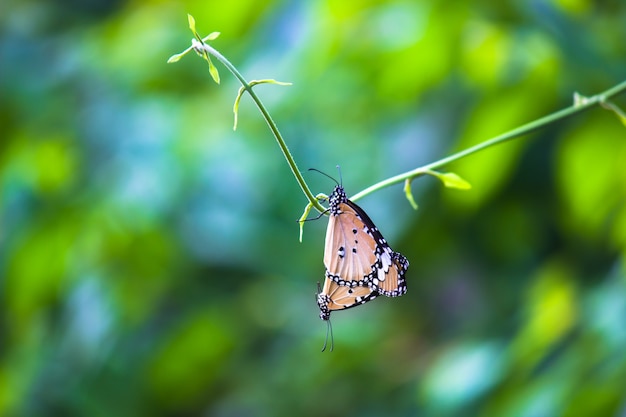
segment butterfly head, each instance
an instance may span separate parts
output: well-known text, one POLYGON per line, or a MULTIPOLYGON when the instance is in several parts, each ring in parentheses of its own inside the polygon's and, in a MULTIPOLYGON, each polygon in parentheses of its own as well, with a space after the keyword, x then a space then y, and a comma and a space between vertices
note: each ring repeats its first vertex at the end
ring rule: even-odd
POLYGON ((334 189, 329 198, 329 207, 330 215, 336 215, 340 213, 340 209, 339 208, 340 204, 345 203, 349 200, 348 199, 344 189, 341 185, 337 185, 334 189))
POLYGON ((324 320, 325 321, 329 321, 330 319, 330 311, 326 308, 320 306, 320 319, 324 320))
POLYGON ((320 309, 320 318, 327 322, 327 328, 326 339, 322 349, 322 353, 326 349, 328 342, 329 334, 331 340, 330 349, 331 353, 333 351, 334 343, 332 332, 332 327, 330 319, 330 314, 331 312, 328 306, 331 301, 330 297, 322 292, 322 289, 319 282, 317 284, 318 289, 317 298, 317 302, 320 309))
POLYGON ((330 300, 329 296, 323 293, 319 281, 317 285, 318 286, 317 301, 318 306, 320 309, 320 318, 325 321, 329 320, 331 311, 328 307, 330 300))

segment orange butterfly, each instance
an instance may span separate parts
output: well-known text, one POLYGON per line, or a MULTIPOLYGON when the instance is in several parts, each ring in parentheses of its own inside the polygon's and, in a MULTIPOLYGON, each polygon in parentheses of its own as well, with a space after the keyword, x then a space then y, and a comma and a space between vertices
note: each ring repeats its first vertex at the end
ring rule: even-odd
MULTIPOLYGON (((335 181, 337 185, 328 198, 330 216, 325 241, 324 262, 326 270, 323 290, 319 284, 316 299, 320 312, 320 318, 328 323, 327 337, 331 334, 330 315, 332 311, 346 309, 361 305, 374 299, 381 294, 390 297, 397 297, 405 294, 407 290, 406 282, 404 276, 409 266, 408 259, 398 252, 393 251, 376 226, 363 209, 348 199, 343 186, 335 181)), ((329 175, 311 168, 316 171, 332 179, 329 175)), ((322 350, 326 349, 326 342, 322 350)))
POLYGON ((346 309, 361 305, 374 299, 380 294, 390 297, 397 297, 406 293, 407 288, 404 276, 409 266, 408 260, 401 254, 392 250, 369 216, 357 205, 348 199, 342 186, 338 183, 329 197, 329 209, 330 215, 325 242, 324 262, 326 269, 323 290, 318 283, 317 303, 320 310, 320 318, 328 322, 327 335, 322 351, 326 349, 329 331, 331 335, 331 352, 333 349, 330 316, 332 311, 346 309))
POLYGON ((337 184, 329 198, 329 208, 330 214, 325 243, 324 262, 326 269, 326 276, 340 285, 352 287, 365 286, 388 297, 396 297, 405 294, 407 289, 404 276, 409 265, 408 260, 401 254, 392 250, 385 239, 364 210, 348 199, 342 186, 337 184))

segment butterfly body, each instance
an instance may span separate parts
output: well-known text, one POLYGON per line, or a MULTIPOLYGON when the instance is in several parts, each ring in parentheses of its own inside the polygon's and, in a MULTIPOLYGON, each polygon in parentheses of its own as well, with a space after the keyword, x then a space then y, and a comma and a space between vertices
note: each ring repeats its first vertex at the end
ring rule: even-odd
POLYGON ((404 276, 409 265, 408 260, 401 254, 392 250, 378 229, 363 209, 348 199, 342 186, 337 184, 329 198, 329 220, 325 242, 324 263, 326 268, 324 289, 318 294, 317 301, 320 308, 320 317, 324 320, 328 320, 331 311, 349 308, 363 304, 382 294, 389 297, 396 297, 405 294, 407 289, 404 276))

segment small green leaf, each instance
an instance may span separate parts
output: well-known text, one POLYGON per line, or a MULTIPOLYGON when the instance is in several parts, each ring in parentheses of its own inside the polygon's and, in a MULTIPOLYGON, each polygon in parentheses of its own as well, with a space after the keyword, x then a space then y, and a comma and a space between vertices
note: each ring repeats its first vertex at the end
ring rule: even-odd
POLYGON ((220 36, 220 32, 213 32, 208 35, 208 36, 203 39, 205 41, 211 41, 216 39, 220 36))
POLYGON ((214 81, 218 84, 220 84, 220 78, 219 73, 217 69, 209 58, 207 53, 206 58, 209 64, 209 70, 212 77, 214 81))
POLYGON ((263 79, 261 80, 253 80, 249 82, 250 87, 261 84, 272 84, 284 86, 290 86, 293 84, 289 82, 283 82, 277 81, 273 79, 263 79))
POLYGON ((245 92, 245 88, 243 86, 241 87, 240 87, 233 107, 234 117, 234 123, 233 130, 236 130, 238 122, 238 112, 239 104, 244 92, 245 92))
MULTIPOLYGON (((234 123, 233 130, 236 130, 238 123, 238 109, 240 101, 243 95, 246 90, 245 87, 240 87, 233 107, 234 117, 234 123)), ((274 84, 286 86, 292 85, 292 83, 285 82, 281 82, 271 79, 266 79, 262 80, 254 80, 250 81, 248 85, 251 88, 257 85, 262 84, 274 84)))
POLYGON ((299 241, 301 243, 302 243, 303 233, 303 227, 306 220, 313 206, 313 205, 310 201, 305 208, 303 213, 299 220, 298 220, 300 228, 299 241))
POLYGON ((167 61, 167 63, 174 63, 179 61, 186 53, 187 52, 181 52, 183 53, 176 54, 171 56, 167 61))
POLYGON ((458 175, 454 173, 450 172, 451 173, 446 173, 440 174, 440 177, 439 177, 447 188, 450 188, 462 190, 467 190, 471 189, 471 184, 462 178, 458 175))
POLYGON ((188 14, 188 21, 190 30, 195 34, 196 32, 196 25, 194 17, 190 14, 188 14))
POLYGON ((471 189, 471 184, 456 174, 451 172, 449 173, 442 173, 435 171, 425 171, 425 173, 436 177, 442 181, 445 187, 450 188, 462 190, 466 190, 471 189))
MULTIPOLYGON (((302 243, 303 229, 304 224, 310 212, 313 207, 313 203, 309 202, 305 208, 305 209, 302 215, 298 221, 300 225, 300 231, 299 242, 302 243)), ((315 195, 315 198, 319 201, 326 201, 328 200, 328 196, 322 193, 315 195)), ((328 210, 325 210, 322 214, 326 214, 328 210)), ((321 217, 321 215, 317 217, 321 217)))
POLYGON ((410 179, 406 179, 405 182, 404 189, 405 195, 407 199, 413 208, 414 210, 418 210, 418 206, 415 201, 412 194, 411 187, 411 183, 410 179))

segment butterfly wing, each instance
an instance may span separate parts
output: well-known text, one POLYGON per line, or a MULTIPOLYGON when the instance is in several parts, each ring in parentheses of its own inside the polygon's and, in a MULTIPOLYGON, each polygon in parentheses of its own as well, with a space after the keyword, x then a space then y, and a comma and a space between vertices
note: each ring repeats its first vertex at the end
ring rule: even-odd
POLYGON ((368 287, 356 286, 357 287, 342 286, 327 277, 324 283, 324 287, 320 290, 318 282, 318 287, 317 302, 320 309, 320 318, 324 320, 329 320, 330 313, 335 310, 341 310, 361 305, 372 300, 378 296, 378 292, 368 287))
POLYGON ((373 273, 368 285, 376 290, 381 294, 390 297, 397 297, 405 294, 407 290, 406 282, 404 276, 409 265, 408 259, 398 252, 394 252, 373 222, 365 212, 356 204, 349 200, 345 203, 351 207, 368 228, 368 234, 374 242, 374 253, 376 260, 376 264, 372 266, 373 273))
POLYGON ((363 209, 353 202, 347 199, 344 189, 339 185, 333 191, 329 199, 330 205, 330 217, 327 230, 324 257, 324 263, 326 267, 326 276, 341 286, 345 286, 353 288, 367 286, 372 290, 389 297, 396 297, 405 294, 407 290, 406 283, 404 276, 409 265, 408 260, 401 254, 392 250, 381 233, 363 209))
POLYGON ((382 294, 389 297, 396 297, 404 295, 407 290, 406 281, 404 276, 409 265, 408 260, 400 253, 391 251, 390 260, 388 264, 386 260, 388 255, 385 251, 382 256, 385 260, 384 263, 381 259, 380 267, 377 271, 372 283, 372 287, 382 294))
POLYGON ((337 214, 331 214, 328 225, 325 244, 324 261, 327 275, 342 286, 367 286, 372 279, 377 262, 376 251, 376 243, 371 234, 370 229, 355 210, 346 203, 340 203, 337 214))

